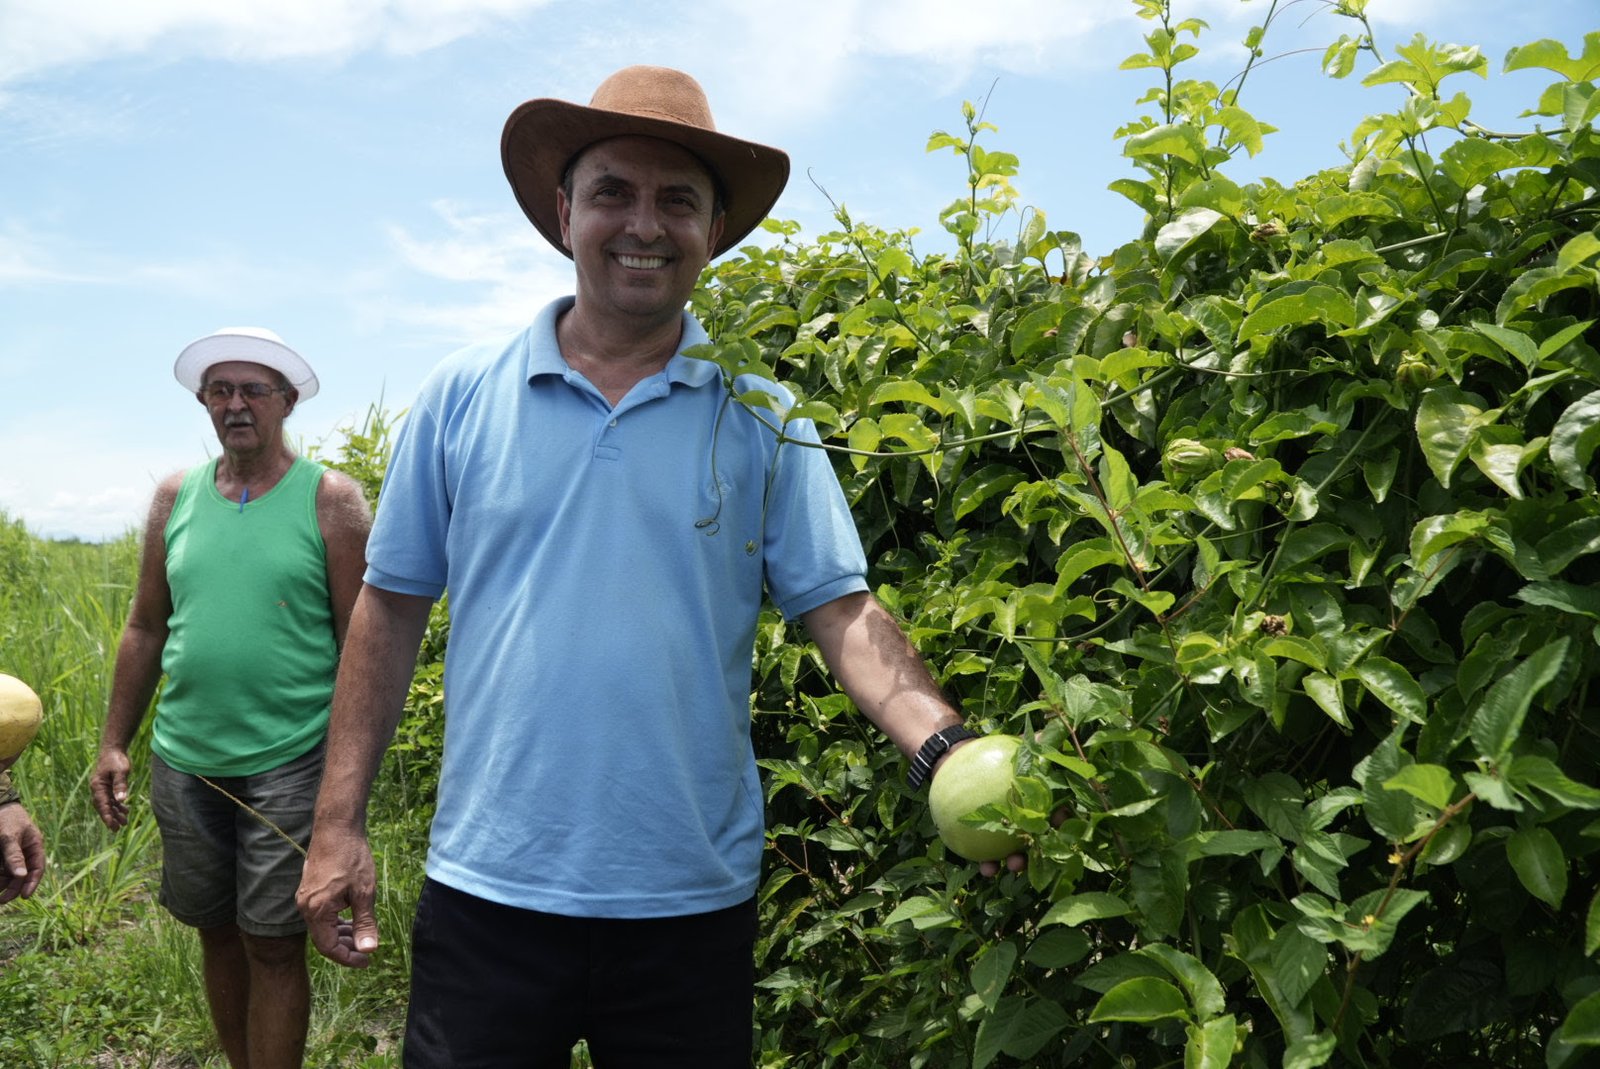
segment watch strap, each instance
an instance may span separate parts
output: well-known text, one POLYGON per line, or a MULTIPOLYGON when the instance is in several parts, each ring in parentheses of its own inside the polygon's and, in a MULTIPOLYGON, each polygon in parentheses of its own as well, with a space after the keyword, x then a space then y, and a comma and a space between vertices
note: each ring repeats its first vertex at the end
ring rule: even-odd
POLYGON ((914 789, 919 788, 931 773, 934 765, 942 755, 958 742, 979 737, 977 733, 961 725, 954 725, 940 730, 931 735, 921 746, 911 762, 908 774, 908 783, 914 789))

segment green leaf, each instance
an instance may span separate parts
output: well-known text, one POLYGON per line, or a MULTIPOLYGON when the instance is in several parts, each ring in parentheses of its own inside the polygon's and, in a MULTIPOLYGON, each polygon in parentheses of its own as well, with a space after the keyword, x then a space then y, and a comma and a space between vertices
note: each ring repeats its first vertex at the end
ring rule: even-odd
POLYGON ((1557 293, 1571 289, 1592 291, 1595 285, 1593 271, 1564 271, 1554 267, 1539 267, 1523 272, 1506 289, 1496 306, 1495 317, 1497 323, 1505 324, 1526 309, 1543 306, 1547 299, 1557 293))
POLYGON ((1261 652, 1273 657, 1293 660, 1319 671, 1324 671, 1327 667, 1327 660, 1325 652, 1319 643, 1294 635, 1283 635, 1266 640, 1258 647, 1261 652))
POLYGON ((1515 812, 1523 810, 1524 806, 1504 779, 1497 775, 1468 771, 1463 773, 1463 778, 1469 788, 1477 798, 1494 808, 1504 811, 1515 812))
POLYGON ((1337 1037, 1330 1033, 1316 1033, 1309 1036, 1297 1039, 1290 1043, 1285 1051, 1282 1063, 1282 1069, 1317 1069, 1327 1063, 1328 1059, 1332 1057, 1337 1045, 1337 1037))
POLYGON ((1040 921, 1040 928, 1056 923, 1075 927, 1091 920, 1123 916, 1131 912, 1131 907, 1117 895, 1101 892, 1089 892, 1064 897, 1053 904, 1040 921))
POLYGON ((1403 1019, 1406 1039, 1412 1043, 1425 1044, 1454 1033, 1479 1031, 1506 1017, 1510 1011, 1503 972, 1500 964, 1467 957, 1429 970, 1418 979, 1405 1006, 1403 1019))
POLYGON ((1335 194, 1320 198, 1313 205, 1318 220, 1327 231, 1350 219, 1374 217, 1389 218, 1398 214, 1393 203, 1386 198, 1373 194, 1359 193, 1335 194))
POLYGON ((1000 1002, 997 1007, 980 1020, 974 1045, 973 1069, 983 1069, 994 1061, 1002 1052, 1007 1041, 1024 1014, 1029 1000, 1019 997, 1008 997, 1000 1002))
POLYGON ((1301 688, 1328 716, 1342 727, 1349 729, 1352 725, 1344 706, 1341 686, 1336 678, 1329 674, 1313 671, 1302 677, 1301 688))
POLYGON ((1365 816, 1372 828, 1390 842, 1405 842, 1412 838, 1418 821, 1417 804, 1407 792, 1386 789, 1386 784, 1414 761, 1400 747, 1407 725, 1402 720, 1368 756, 1358 763, 1353 771, 1353 778, 1361 785, 1365 816))
POLYGON ((1160 194, 1150 182, 1126 178, 1114 180, 1107 185, 1108 190, 1118 193, 1130 200, 1148 215, 1155 216, 1160 209, 1160 194))
POLYGON ((1561 272, 1568 272, 1600 256, 1600 236, 1586 230, 1574 236, 1562 246, 1557 258, 1556 269, 1561 272))
POLYGON ((1185 210, 1159 229, 1154 242, 1155 252, 1164 262, 1178 259, 1209 231, 1226 217, 1212 208, 1197 207, 1185 210))
POLYGON ((1555 909, 1559 909, 1567 889, 1567 859, 1554 835, 1545 827, 1536 825, 1513 832, 1507 841, 1508 858, 1521 883, 1531 894, 1555 909))
POLYGON ((1057 563, 1058 585, 1066 586, 1094 568, 1125 563, 1122 551, 1113 548, 1108 538, 1097 538, 1081 541, 1068 550, 1057 563))
POLYGON ((926 385, 914 379, 899 379, 885 382, 874 390, 868 403, 869 407, 876 408, 888 403, 904 403, 925 405, 944 416, 952 410, 952 406, 933 395, 926 385))
POLYGON ((1600 949, 1600 891, 1597 891, 1590 904, 1585 925, 1584 952, 1586 956, 1594 956, 1600 949))
POLYGON ((1440 157, 1441 169, 1449 179, 1463 190, 1468 190, 1500 172, 1521 165, 1519 153, 1504 145, 1477 137, 1469 137, 1455 143, 1444 150, 1440 157))
POLYGON ((1571 1009, 1556 1035, 1563 1045, 1575 1047, 1589 1047, 1600 1046, 1600 990, 1586 996, 1571 1009))
POLYGON ((1035 354, 1054 349, 1064 309, 1062 305, 1052 302, 1045 303, 1025 314, 1012 330, 1011 347, 1013 358, 1022 363, 1035 354))
POLYGON ((886 927, 909 919, 918 930, 954 921, 954 919, 939 902, 927 896, 914 896, 903 901, 884 921, 886 927))
POLYGON ((992 1012, 996 1007, 1011 977, 1018 955, 1016 946, 1009 942, 1001 942, 993 946, 978 959, 972 970, 972 981, 973 989, 985 1007, 992 1012))
POLYGON ((1238 830, 1203 831, 1194 838, 1194 852, 1196 856, 1246 856, 1262 850, 1282 849, 1282 842, 1277 836, 1267 832, 1238 830))
POLYGON ((1071 1023, 1065 1009, 1051 999, 1031 998, 1026 1001, 1021 1014, 1009 1030, 1002 1047, 1005 1053, 1025 1063, 1030 1060, 1064 1029, 1071 1023))
POLYGON ((1510 497, 1519 500, 1524 496, 1519 478, 1524 466, 1545 450, 1543 442, 1532 448, 1522 442, 1520 431, 1513 427, 1498 426, 1482 427, 1469 448, 1469 456, 1476 467, 1510 497))
POLYGON ((1147 131, 1127 137, 1124 142, 1124 155, 1137 159, 1174 156, 1198 167, 1203 163, 1206 153, 1206 145, 1203 131, 1185 122, 1157 126, 1147 131))
POLYGON ((1235 1016, 1229 1014, 1203 1023, 1188 1026, 1184 1058, 1184 1069, 1226 1069, 1233 1064, 1234 1051, 1239 1039, 1235 1016))
POLYGON ((1527 604, 1552 608, 1564 613, 1600 619, 1600 589, 1591 586, 1574 584, 1562 581, 1531 582, 1516 592, 1515 597, 1527 604))
POLYGON ((1274 978, 1284 998, 1291 1004, 1300 1004, 1326 971, 1330 957, 1325 945, 1306 935, 1295 925, 1284 925, 1273 937, 1271 949, 1274 978))
POLYGON ((1442 810, 1449 806, 1455 792, 1455 780, 1448 769, 1438 765, 1428 764, 1413 764, 1404 767, 1381 785, 1386 789, 1404 791, 1435 809, 1442 810))
POLYGON ((1154 591, 1146 591, 1136 586, 1126 578, 1119 577, 1112 585, 1112 589, 1130 601, 1139 605, 1157 619, 1161 618, 1175 603, 1176 595, 1169 591, 1158 590, 1154 591))
POLYGON ((995 496, 1007 493, 1016 485, 1025 481, 1025 476, 1008 465, 990 464, 964 479, 956 489, 953 496, 953 517, 959 519, 970 513, 995 496))
POLYGON ((1561 638, 1543 647, 1519 664, 1490 688, 1471 719, 1471 738, 1480 756, 1496 764, 1504 759, 1517 739, 1529 707, 1536 694, 1557 677, 1568 648, 1568 639, 1561 638))
POLYGON ((1535 754, 1519 754, 1512 759, 1505 773, 1507 781, 1524 796, 1530 796, 1530 791, 1536 790, 1569 807, 1580 809, 1600 809, 1600 789, 1572 780, 1551 759, 1535 754))
POLYGON ((1538 363, 1540 359, 1539 349, 1531 337, 1524 332, 1489 323, 1479 322, 1473 324, 1473 328, 1495 343, 1499 347, 1518 360, 1530 372, 1538 363))
POLYGON ((1595 483, 1586 470, 1600 441, 1600 391, 1594 391, 1572 403, 1558 419, 1550 437, 1549 454, 1557 474, 1565 484, 1581 492, 1591 492, 1595 483))
POLYGON ((1419 401, 1415 422, 1418 439, 1430 468, 1442 486, 1449 488, 1452 474, 1467 453, 1478 427, 1493 420, 1497 414, 1485 413, 1480 398, 1453 387, 1440 387, 1426 390, 1419 401))
POLYGON ((1340 327, 1351 327, 1356 321, 1354 301, 1350 295, 1334 287, 1318 283, 1306 285, 1288 282, 1264 298, 1246 317, 1239 330, 1236 342, 1242 343, 1260 335, 1271 333, 1286 327, 1297 327, 1313 322, 1340 327))
POLYGON ((1387 658, 1369 657, 1355 667, 1355 674, 1367 689, 1402 719, 1420 723, 1426 718, 1427 701, 1421 686, 1405 667, 1387 658))
POLYGON ((1432 516, 1418 522, 1411 533, 1408 547, 1413 565, 1419 572, 1425 572, 1436 566, 1435 559, 1444 551, 1460 543, 1484 539, 1492 529, 1497 515, 1482 511, 1465 511, 1452 514, 1432 516))
POLYGON ((1043 933, 1031 943, 1023 957, 1028 963, 1044 969, 1058 969, 1068 967, 1084 959, 1093 948, 1093 944, 1087 935, 1077 929, 1059 928, 1043 933))
POLYGON ((1281 541, 1278 556, 1278 568, 1300 570, 1300 566, 1336 550, 1347 548, 1353 541, 1348 530, 1333 524, 1309 524, 1297 528, 1281 541))
POLYGON ((1190 1001, 1197 1019, 1204 1020, 1221 1014, 1227 1005, 1224 990, 1214 975, 1195 957, 1163 943, 1154 943, 1141 948, 1137 953, 1157 961, 1180 982, 1190 1001))
POLYGON ((1089 1022, 1124 1021, 1145 1023, 1172 1018, 1190 1020, 1187 1001, 1178 989, 1166 981, 1149 977, 1139 977, 1122 982, 1105 994, 1090 1012, 1089 1022))
POLYGON ((1338 79, 1344 78, 1353 72, 1356 60, 1361 50, 1361 38, 1343 35, 1325 50, 1322 61, 1322 70, 1327 76, 1338 79))
POLYGON ((1503 67, 1504 72, 1533 68, 1541 68, 1556 72, 1567 82, 1585 82, 1600 77, 1600 33, 1590 33, 1585 36, 1585 47, 1581 57, 1570 57, 1563 42, 1551 39, 1544 39, 1509 49, 1503 67))

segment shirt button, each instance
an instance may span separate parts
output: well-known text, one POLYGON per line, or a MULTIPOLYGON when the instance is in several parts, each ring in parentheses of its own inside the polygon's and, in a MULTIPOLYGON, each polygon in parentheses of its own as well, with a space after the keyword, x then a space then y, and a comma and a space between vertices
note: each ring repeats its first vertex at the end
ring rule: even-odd
POLYGON ((618 421, 614 418, 610 420, 609 425, 611 427, 616 427, 618 421))

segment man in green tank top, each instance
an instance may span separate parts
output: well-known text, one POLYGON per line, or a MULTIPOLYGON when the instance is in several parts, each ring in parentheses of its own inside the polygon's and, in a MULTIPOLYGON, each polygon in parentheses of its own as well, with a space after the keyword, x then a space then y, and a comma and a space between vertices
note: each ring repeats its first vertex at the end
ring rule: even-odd
POLYGON ((337 661, 364 567, 371 510, 354 480, 295 454, 285 441, 284 420, 319 387, 310 365, 271 331, 244 327, 222 329, 187 346, 178 357, 174 375, 205 406, 221 445, 220 456, 159 483, 145 527, 139 581, 117 655, 107 718, 91 783, 96 810, 113 832, 129 822, 129 748, 161 683, 151 734, 151 805, 164 843, 160 901, 176 919, 199 930, 207 999, 222 1048, 234 1069, 301 1067, 311 1007, 303 925, 294 903, 323 760, 323 745, 337 661))

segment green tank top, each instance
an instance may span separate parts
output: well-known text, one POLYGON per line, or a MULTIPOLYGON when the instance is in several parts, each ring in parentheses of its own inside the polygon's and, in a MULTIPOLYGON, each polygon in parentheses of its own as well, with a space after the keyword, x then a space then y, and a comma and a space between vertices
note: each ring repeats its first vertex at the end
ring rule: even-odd
POLYGON ((153 726, 152 747, 171 767, 190 773, 222 776, 247 775, 272 769, 312 749, 325 735, 337 660, 324 545, 316 517, 316 496, 324 466, 298 457, 273 489, 242 504, 226 499, 215 487, 215 459, 186 473, 165 530, 166 569, 173 607, 161 665, 166 678, 153 726))

